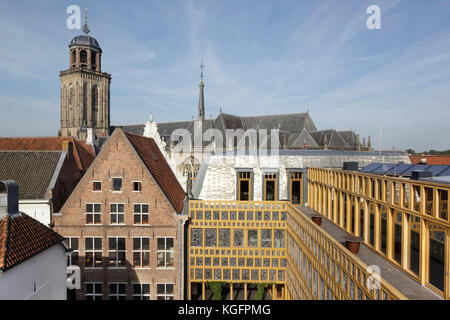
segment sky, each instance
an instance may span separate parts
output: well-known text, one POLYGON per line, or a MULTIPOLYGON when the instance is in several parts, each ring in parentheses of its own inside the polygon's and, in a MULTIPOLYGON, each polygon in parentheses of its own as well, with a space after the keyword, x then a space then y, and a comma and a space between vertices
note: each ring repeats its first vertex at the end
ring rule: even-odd
POLYGON ((76 5, 89 10, 88 24, 103 51, 101 71, 111 73, 111 125, 144 124, 152 114, 156 122, 184 121, 197 117, 200 65, 204 59, 206 116, 214 118, 221 112, 243 116, 309 112, 318 129, 355 130, 362 138, 371 136, 374 149, 380 148, 380 126, 381 130, 381 148, 385 150, 412 148, 417 151, 450 149, 450 0, 282 0, 190 0, 130 1, 0 0, 0 136, 56 136, 60 125, 60 92, 59 71, 69 69, 69 42, 82 31, 67 29, 67 6, 76 5), (381 8, 381 30, 368 30, 366 22, 370 15, 366 11, 371 4, 381 8))

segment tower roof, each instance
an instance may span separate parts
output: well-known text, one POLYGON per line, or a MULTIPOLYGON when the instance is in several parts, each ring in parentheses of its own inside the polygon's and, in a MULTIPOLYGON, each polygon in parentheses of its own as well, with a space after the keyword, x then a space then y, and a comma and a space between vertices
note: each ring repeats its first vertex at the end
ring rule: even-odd
POLYGON ((69 46, 70 48, 74 46, 88 46, 94 48, 95 48, 101 51, 101 49, 97 40, 94 38, 90 36, 86 35, 79 35, 72 39, 72 40, 69 46))

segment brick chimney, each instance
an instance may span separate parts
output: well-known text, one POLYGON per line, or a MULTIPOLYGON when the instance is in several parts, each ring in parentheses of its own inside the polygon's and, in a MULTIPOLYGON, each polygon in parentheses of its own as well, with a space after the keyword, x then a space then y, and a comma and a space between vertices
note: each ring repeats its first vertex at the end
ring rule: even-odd
POLYGON ((67 152, 67 156, 69 160, 73 155, 73 141, 67 140, 68 141, 64 141, 62 146, 62 150, 67 152))

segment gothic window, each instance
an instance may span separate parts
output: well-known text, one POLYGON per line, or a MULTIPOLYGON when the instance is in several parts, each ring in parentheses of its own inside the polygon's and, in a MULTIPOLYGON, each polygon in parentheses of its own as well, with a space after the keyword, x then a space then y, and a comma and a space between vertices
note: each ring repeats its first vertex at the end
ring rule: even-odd
POLYGON ((190 159, 186 161, 183 172, 184 177, 186 177, 188 186, 189 182, 192 186, 197 176, 200 166, 199 162, 193 157, 190 158, 190 159))
POLYGON ((71 87, 69 89, 69 98, 68 103, 71 108, 75 103, 75 94, 74 89, 75 88, 71 87))
POLYGON ((80 62, 83 63, 87 63, 87 52, 84 50, 83 49, 80 53, 80 62))
POLYGON ((97 125, 97 121, 98 103, 98 88, 95 84, 92 89, 92 125, 95 126, 97 125))

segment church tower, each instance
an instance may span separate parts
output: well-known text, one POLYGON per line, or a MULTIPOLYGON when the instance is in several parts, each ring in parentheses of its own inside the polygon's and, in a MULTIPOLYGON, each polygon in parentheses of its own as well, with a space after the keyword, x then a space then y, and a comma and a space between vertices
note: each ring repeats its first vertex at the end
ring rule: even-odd
POLYGON ((101 71, 101 63, 102 51, 97 40, 89 35, 90 30, 87 24, 87 16, 85 22, 82 28, 84 35, 76 36, 71 42, 69 46, 70 51, 70 69, 60 72, 61 92, 61 129, 59 133, 60 136, 71 136, 86 141, 88 128, 92 130, 96 137, 101 137, 105 138, 109 136, 110 124, 110 91, 111 75, 101 71))

